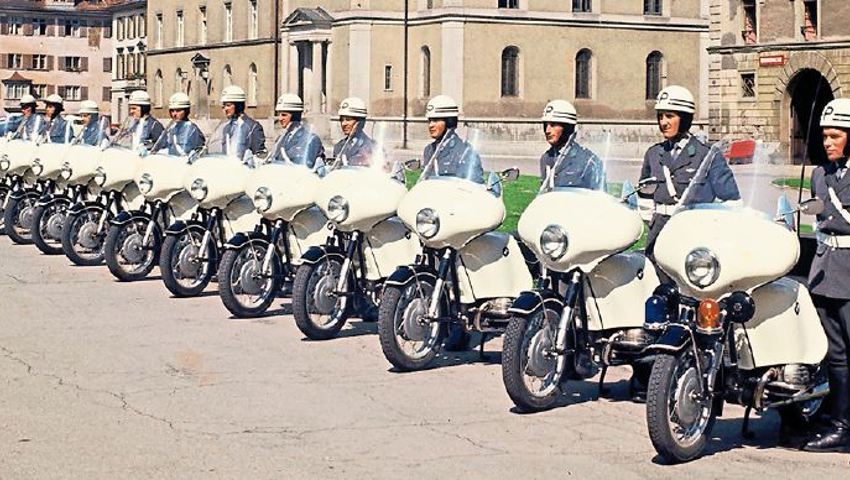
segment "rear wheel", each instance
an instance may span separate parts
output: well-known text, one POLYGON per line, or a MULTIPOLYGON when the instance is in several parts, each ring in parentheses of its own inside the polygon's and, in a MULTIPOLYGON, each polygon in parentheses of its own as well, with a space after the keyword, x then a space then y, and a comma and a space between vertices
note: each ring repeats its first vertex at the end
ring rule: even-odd
POLYGON ((229 250, 224 253, 218 270, 219 288, 219 293, 226 308, 234 315, 241 318, 249 318, 258 316, 267 311, 279 291, 282 272, 281 260, 275 251, 272 255, 269 274, 263 274, 263 263, 268 253, 269 245, 264 239, 246 243, 238 248, 229 250))
POLYGON ((105 232, 98 232, 98 228, 105 211, 106 217, 103 221, 105 225, 111 216, 102 205, 90 205, 84 209, 67 215, 61 233, 63 253, 75 264, 81 266, 94 266, 103 263, 103 245, 105 238, 105 232))
POLYGON ((29 244, 33 243, 32 234, 33 218, 38 195, 36 192, 28 192, 21 197, 10 199, 4 211, 4 224, 7 234, 15 243, 22 244, 29 244))
POLYGON ((302 333, 312 340, 325 340, 336 337, 346 322, 351 310, 350 296, 335 294, 342 268, 342 257, 326 255, 317 262, 310 264, 305 263, 298 267, 293 283, 292 302, 293 315, 297 326, 302 333))
POLYGON ((47 255, 57 255, 63 253, 61 241, 62 230, 70 200, 62 198, 55 201, 48 205, 41 205, 36 207, 33 216, 33 227, 32 234, 33 242, 40 251, 47 255))
POLYGON ((143 217, 137 217, 121 225, 111 225, 104 244, 104 254, 105 262, 113 276, 122 281, 136 281, 145 278, 157 264, 159 251, 162 245, 162 235, 159 225, 151 219, 143 217), (153 224, 153 230, 147 243, 144 242, 145 233, 151 221, 153 224))
MULTIPOLYGON (((439 321, 432 321, 425 318, 434 292, 434 280, 430 277, 424 277, 400 286, 396 285, 386 286, 382 295, 379 312, 378 330, 382 351, 389 362, 396 368, 403 371, 416 371, 429 367, 438 354, 441 338, 439 321)), ((443 301, 441 312, 448 311, 443 301)))
POLYGON ((199 295, 209 284, 215 271, 215 267, 217 255, 216 247, 213 241, 209 241, 204 254, 205 258, 201 258, 200 251, 205 229, 197 225, 189 227, 179 234, 166 236, 160 256, 160 268, 164 284, 175 297, 189 297, 199 295))

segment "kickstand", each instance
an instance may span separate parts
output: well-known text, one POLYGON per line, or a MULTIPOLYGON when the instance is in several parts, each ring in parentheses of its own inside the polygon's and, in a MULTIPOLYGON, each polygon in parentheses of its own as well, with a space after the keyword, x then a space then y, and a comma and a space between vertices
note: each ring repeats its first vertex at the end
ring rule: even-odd
POLYGON ((484 361, 484 346, 486 339, 486 334, 482 333, 479 345, 479 361, 482 362, 484 361))
POLYGON ((604 382, 607 371, 607 365, 603 365, 601 369, 600 375, 598 383, 598 397, 601 398, 607 393, 607 391, 604 385, 604 382))
POLYGON ((749 429, 750 416, 752 409, 751 405, 745 408, 744 417, 741 432, 742 437, 749 440, 755 437, 754 433, 749 429))

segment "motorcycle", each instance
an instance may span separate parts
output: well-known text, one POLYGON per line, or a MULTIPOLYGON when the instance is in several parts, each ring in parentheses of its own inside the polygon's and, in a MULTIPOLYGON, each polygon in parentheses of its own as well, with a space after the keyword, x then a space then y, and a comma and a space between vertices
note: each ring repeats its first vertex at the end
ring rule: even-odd
MULTIPOLYGON (((127 282, 140 280, 148 276, 155 266, 159 265, 159 257, 164 238, 164 230, 176 220, 189 221, 198 204, 184 187, 184 179, 190 167, 190 161, 194 159, 198 152, 189 152, 185 155, 171 155, 163 147, 169 135, 173 135, 173 125, 169 125, 151 148, 151 153, 144 156, 132 177, 145 201, 136 208, 127 208, 111 219, 104 243, 104 260, 111 274, 118 280, 127 282)), ((183 144, 182 140, 174 139, 175 144, 183 144)))
MULTIPOLYGON (((0 170, 5 174, 6 184, 4 199, 2 207, 4 230, 11 240, 18 244, 29 244, 33 243, 31 231, 33 214, 36 202, 44 191, 44 185, 39 181, 32 169, 33 163, 39 144, 36 140, 22 140, 22 123, 16 132, 9 137, 0 156, 0 170)), ((42 124, 42 117, 35 117, 34 131, 40 131, 42 124)))
MULTIPOLYGON (((654 449, 669 463, 689 462, 702 454, 714 424, 726 402, 746 406, 743 430, 747 435, 750 410, 776 409, 784 421, 796 425, 806 424, 818 411, 829 389, 824 363, 828 342, 806 286, 787 276, 800 257, 800 243, 794 232, 794 210, 783 196, 779 198, 776 216, 769 213, 757 184, 751 195, 742 195, 741 205, 691 203, 687 189, 678 207, 658 237, 655 249, 657 264, 675 281, 675 287, 665 294, 655 294, 646 301, 646 329, 662 331, 660 338, 647 351, 657 354, 649 382, 646 408, 648 429, 654 449)), ((823 202, 816 199, 800 203, 799 211, 814 215, 823 210, 823 202)), ((699 168, 692 185, 703 182, 712 160, 708 157, 699 168)), ((711 148, 722 153, 723 143, 711 148)))
POLYGON ((470 330, 487 335, 503 334, 509 318, 508 310, 518 292, 532 288, 532 275, 514 236, 494 231, 503 223, 506 213, 502 198, 502 182, 515 180, 519 175, 518 169, 512 168, 497 174, 491 172, 486 184, 480 184, 472 172, 462 172, 458 178, 429 174, 429 164, 420 178, 398 206, 398 216, 406 226, 416 232, 422 245, 414 263, 398 267, 386 282, 379 311, 378 332, 383 353, 391 364, 401 371, 420 370, 429 367, 435 359, 441 346, 449 351, 464 347, 470 330))
POLYGON ((199 205, 188 221, 178 219, 168 226, 160 255, 160 269, 165 286, 176 297, 198 296, 207 286, 216 272, 225 242, 239 232, 253 230, 262 217, 256 212, 251 199, 245 193, 245 185, 253 167, 253 158, 249 150, 243 158, 224 152, 222 140, 227 122, 223 122, 209 139, 201 154, 193 160, 184 179, 183 186, 199 205))
POLYGON ((292 311, 299 330, 311 340, 325 340, 336 337, 350 316, 357 316, 369 320, 374 318, 374 312, 388 277, 398 265, 413 261, 418 250, 418 242, 396 215, 396 209, 406 191, 400 163, 390 162, 380 145, 380 137, 384 126, 379 124, 376 129, 379 147, 373 152, 370 166, 351 166, 341 157, 336 159, 337 167, 321 180, 315 199, 316 204, 330 221, 331 231, 324 245, 311 247, 302 257, 293 282, 292 311))
POLYGON ((241 318, 256 317, 266 312, 287 279, 291 281, 303 255, 312 247, 321 245, 327 237, 327 218, 314 203, 316 194, 324 168, 323 163, 312 169, 305 165, 306 159, 297 159, 263 164, 250 173, 244 193, 251 196, 256 209, 263 217, 259 226, 252 231, 240 232, 226 242, 218 271, 219 291, 223 304, 234 315, 241 318))
POLYGON ((534 253, 542 267, 534 289, 522 292, 508 311, 510 318, 503 342, 502 357, 502 377, 507 393, 519 410, 526 412, 548 409, 556 403, 567 378, 586 379, 595 376, 601 368, 600 389, 608 366, 631 365, 655 339, 654 332, 644 330, 643 308, 645 299, 653 293, 659 283, 654 267, 641 251, 625 251, 640 239, 643 229, 633 189, 624 185, 624 200, 606 193, 604 176, 591 188, 556 187, 551 176, 541 185, 540 192, 523 213, 518 224, 518 236, 534 253))

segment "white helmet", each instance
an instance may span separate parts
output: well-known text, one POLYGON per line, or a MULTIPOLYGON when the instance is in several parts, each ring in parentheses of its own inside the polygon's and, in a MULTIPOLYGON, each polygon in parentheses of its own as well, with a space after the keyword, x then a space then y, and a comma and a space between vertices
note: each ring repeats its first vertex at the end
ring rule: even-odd
POLYGON ((428 103, 426 107, 426 118, 430 119, 449 118, 455 118, 459 116, 459 107, 456 101, 451 97, 444 95, 439 95, 432 98, 428 103))
POLYGON ((47 104, 51 104, 64 105, 64 101, 62 97, 57 94, 52 94, 42 100, 47 104))
POLYGON ((691 92, 687 89, 681 86, 675 85, 671 85, 660 91, 657 97, 655 108, 656 111, 668 111, 681 112, 691 114, 695 114, 695 99, 691 92))
POLYGON ((343 116, 355 118, 367 118, 367 108, 365 103, 362 99, 355 97, 350 97, 343 100, 340 105, 338 112, 338 116, 343 117, 343 116))
POLYGON ((78 112, 80 114, 99 114, 98 106, 96 102, 89 100, 85 100, 80 103, 80 108, 78 112))
POLYGON ((188 95, 182 92, 177 92, 172 95, 169 99, 168 109, 189 109, 191 105, 190 104, 190 99, 188 95))
POLYGON ((29 94, 24 94, 20 99, 19 103, 21 104, 19 105, 30 104, 35 104, 37 101, 35 97, 29 94))
POLYGON ((128 105, 147 106, 151 106, 151 99, 149 95, 146 91, 142 90, 136 90, 131 93, 129 98, 128 105))
POLYGON ((285 93, 277 99, 275 107, 275 112, 302 112, 304 108, 303 101, 298 95, 290 93, 285 93))
POLYGON ((541 120, 545 122, 557 123, 573 125, 577 125, 577 112, 574 106, 566 100, 557 99, 551 101, 545 106, 541 120))
POLYGON ((824 109, 821 116, 820 123, 821 128, 829 128, 827 127, 837 128, 850 129, 850 99, 841 98, 835 99, 829 102, 824 109))
POLYGON ((224 88, 220 99, 221 103, 246 103, 246 95, 243 89, 235 85, 231 85, 224 88))

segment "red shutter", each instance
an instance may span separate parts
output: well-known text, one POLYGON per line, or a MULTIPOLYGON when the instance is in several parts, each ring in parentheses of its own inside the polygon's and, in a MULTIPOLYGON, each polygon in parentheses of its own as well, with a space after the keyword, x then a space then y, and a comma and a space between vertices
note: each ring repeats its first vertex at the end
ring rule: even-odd
POLYGON ((8 54, 6 53, 0 53, 0 68, 8 68, 8 54))
POLYGON ((54 85, 49 85, 51 84, 47 85, 47 95, 51 95, 55 93, 56 93, 56 86, 54 85))
POLYGON ((111 87, 103 87, 102 90, 102 100, 105 102, 109 102, 111 99, 111 87))
POLYGON ((57 63, 57 70, 61 71, 65 71, 66 70, 65 65, 65 57, 59 56, 56 57, 57 63))
POLYGON ((23 69, 29 70, 34 69, 33 60, 33 55, 30 55, 24 54, 22 59, 23 61, 22 65, 23 69))
POLYGON ((46 35, 49 36, 55 36, 56 34, 56 29, 55 24, 48 23, 46 29, 46 35))
POLYGON ((80 66, 80 71, 85 72, 89 71, 88 70, 88 57, 81 57, 80 66))
POLYGON ((23 27, 24 35, 27 36, 33 36, 34 31, 32 23, 25 23, 23 27))
POLYGON ((0 34, 5 35, 7 35, 9 31, 9 21, 8 17, 0 17, 0 34))
POLYGON ((81 88, 81 96, 80 100, 87 100, 89 99, 88 94, 88 87, 84 87, 86 86, 82 87, 81 88))
POLYGON ((47 58, 47 69, 48 71, 52 71, 54 68, 54 61, 55 57, 50 55, 48 55, 47 58))
POLYGON ((104 58, 103 59, 103 71, 106 72, 112 72, 112 58, 110 57, 106 57, 104 58))

